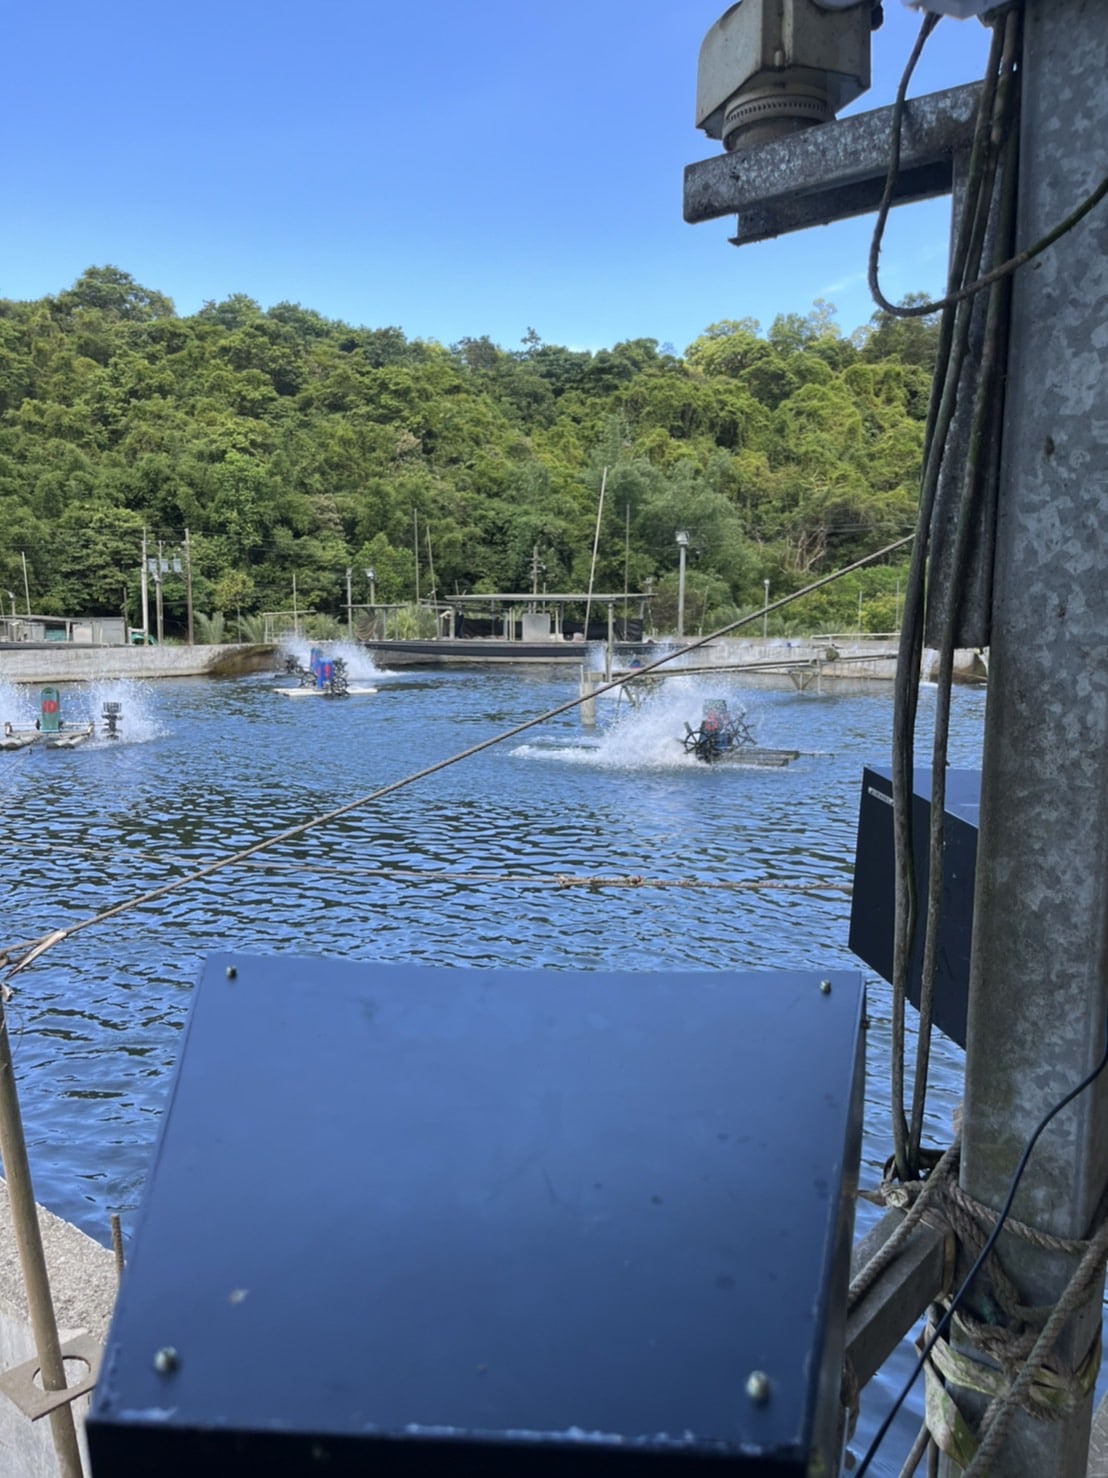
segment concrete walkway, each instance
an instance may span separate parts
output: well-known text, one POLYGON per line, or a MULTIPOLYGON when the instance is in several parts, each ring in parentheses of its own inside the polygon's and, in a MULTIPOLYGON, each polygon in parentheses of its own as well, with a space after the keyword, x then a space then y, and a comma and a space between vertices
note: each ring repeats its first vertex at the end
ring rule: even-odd
MULTIPOLYGON (((62 1342, 85 1330, 103 1345, 105 1341, 116 1296, 117 1280, 114 1254, 74 1227, 39 1207, 39 1218, 56 1317, 62 1342)), ((5 1182, 0 1179, 0 1371, 9 1371, 34 1358, 36 1354, 5 1182)), ((33 1422, 4 1394, 0 1392, 0 1478, 56 1478, 58 1468, 48 1419, 33 1422)), ((83 1450, 83 1421, 90 1399, 86 1396, 72 1402, 83 1450)), ((67 1380, 74 1384, 84 1372, 84 1366, 71 1370, 67 1363, 67 1380)))

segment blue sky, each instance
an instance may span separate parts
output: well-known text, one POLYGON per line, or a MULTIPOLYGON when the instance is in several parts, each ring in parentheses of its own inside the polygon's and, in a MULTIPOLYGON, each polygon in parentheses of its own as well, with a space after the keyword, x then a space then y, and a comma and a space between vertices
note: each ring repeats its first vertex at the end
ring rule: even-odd
MULTIPOLYGON (((9 64, 0 110, 0 297, 28 299, 59 292, 90 265, 112 264, 173 298, 182 315, 239 291, 267 306, 286 299, 354 324, 389 326, 446 344, 481 334, 513 349, 532 326, 545 342, 594 349, 641 336, 682 350, 712 321, 750 316, 767 326, 778 312, 807 312, 817 297, 833 301, 845 333, 868 321, 873 310, 864 281, 871 220, 844 223, 737 250, 727 243, 733 220, 690 226, 682 220, 682 168, 719 150, 693 127, 697 57, 702 36, 726 7, 725 0, 485 0, 476 4, 366 0, 192 0, 188 5, 156 6, 145 0, 14 2, 5 26, 9 64)), ((889 297, 940 290, 946 253, 947 204, 941 200, 895 212, 883 257, 883 285, 889 297)), ((929 44, 912 89, 922 93, 976 78, 983 69, 989 33, 976 21, 942 21, 929 44)), ((890 102, 920 22, 918 13, 886 0, 886 22, 873 38, 873 87, 852 112, 890 102)))

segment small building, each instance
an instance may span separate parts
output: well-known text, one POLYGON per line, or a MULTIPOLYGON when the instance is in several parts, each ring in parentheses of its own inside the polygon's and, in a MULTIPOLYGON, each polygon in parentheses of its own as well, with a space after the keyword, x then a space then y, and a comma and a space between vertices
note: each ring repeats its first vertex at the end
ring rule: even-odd
POLYGON ((21 615, 0 616, 0 643, 31 643, 54 642, 85 645, 123 645, 128 643, 127 625, 122 617, 91 616, 78 618, 54 616, 30 615, 21 615))

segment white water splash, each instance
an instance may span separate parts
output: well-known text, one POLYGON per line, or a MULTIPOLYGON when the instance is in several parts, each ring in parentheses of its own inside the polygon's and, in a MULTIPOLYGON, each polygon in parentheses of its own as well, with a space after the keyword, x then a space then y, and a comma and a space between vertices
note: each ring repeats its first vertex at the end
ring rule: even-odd
POLYGON ((291 657, 302 668, 309 668, 312 649, 319 651, 326 660, 340 659, 345 663, 348 680, 359 682, 368 679, 377 679, 386 674, 375 663, 370 653, 358 643, 347 641, 315 641, 302 637, 287 634, 282 637, 278 653, 282 660, 291 657))
POLYGON ((699 674, 683 678, 667 678, 635 706, 622 690, 613 690, 620 695, 615 704, 606 706, 602 723, 594 730, 584 729, 581 744, 528 743, 511 750, 515 757, 611 769, 700 769, 705 767, 684 746, 687 724, 696 729, 700 723, 705 701, 725 698, 734 716, 744 712, 757 737, 758 716, 732 681, 699 674))
POLYGON ((91 681, 84 689, 88 718, 96 725, 94 738, 88 742, 99 745, 132 744, 146 743, 165 736, 168 732, 159 715, 154 697, 155 688, 151 683, 127 679, 91 681), (105 733, 104 704, 117 702, 121 705, 121 715, 116 739, 111 738, 105 733))
POLYGON ((9 722, 16 728, 22 728, 33 724, 39 713, 39 690, 25 685, 14 684, 5 680, 0 680, 0 723, 9 722))
POLYGON ((9 722, 17 729, 32 727, 41 715, 41 695, 43 686, 57 686, 62 723, 68 728, 91 723, 95 731, 80 747, 108 746, 120 743, 144 743, 163 736, 167 731, 159 719, 149 683, 127 679, 109 680, 104 679, 82 684, 66 683, 45 685, 0 683, 0 722, 9 722), (115 739, 105 732, 104 705, 109 702, 122 705, 115 739))

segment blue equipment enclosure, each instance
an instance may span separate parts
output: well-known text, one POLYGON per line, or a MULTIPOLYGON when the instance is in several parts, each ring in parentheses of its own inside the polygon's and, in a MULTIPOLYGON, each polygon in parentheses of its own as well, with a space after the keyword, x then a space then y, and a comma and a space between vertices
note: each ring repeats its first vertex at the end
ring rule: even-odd
MULTIPOLYGON (((939 945, 933 1001, 934 1023, 955 1042, 965 1047, 981 771, 948 769, 946 775, 944 868, 941 883, 939 945)), ((867 766, 863 772, 849 938, 849 948, 888 982, 892 979, 895 890, 891 769, 867 766)), ((932 773, 929 767, 914 770, 911 825, 918 922, 908 967, 908 997, 915 1006, 919 1006, 925 919, 928 905, 928 868, 932 773)))
POLYGON ((94 1478, 365 1473, 593 1478, 610 1473, 702 1476, 706 1462, 743 1475, 836 1472, 845 1309, 862 1116, 864 990, 858 973, 801 971, 610 974, 399 966, 223 955, 209 960, 196 991, 87 1427, 94 1478))

